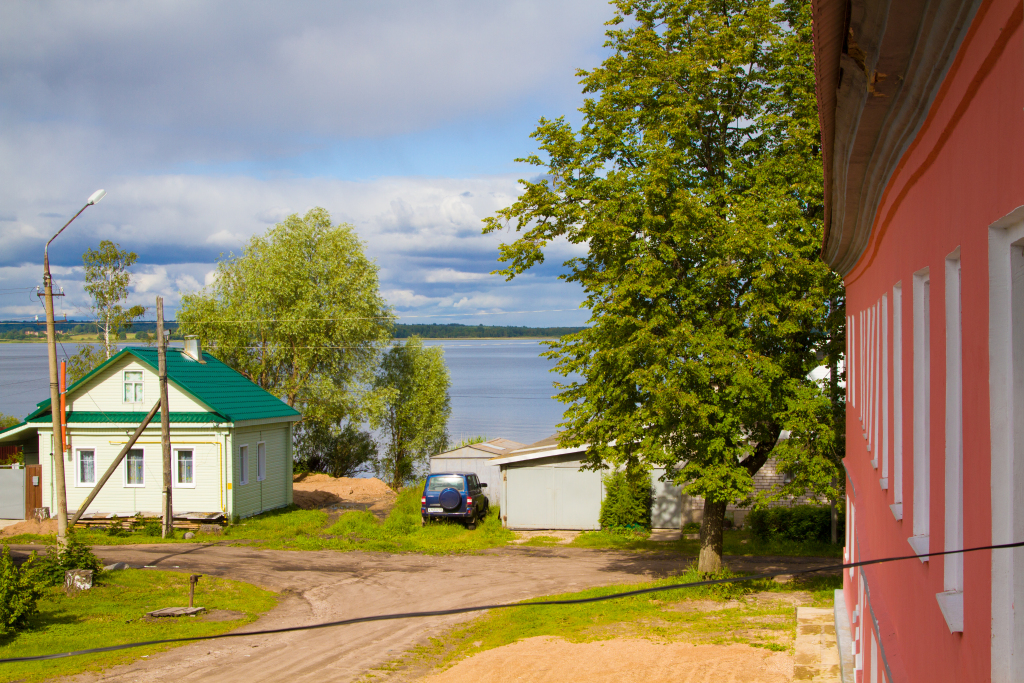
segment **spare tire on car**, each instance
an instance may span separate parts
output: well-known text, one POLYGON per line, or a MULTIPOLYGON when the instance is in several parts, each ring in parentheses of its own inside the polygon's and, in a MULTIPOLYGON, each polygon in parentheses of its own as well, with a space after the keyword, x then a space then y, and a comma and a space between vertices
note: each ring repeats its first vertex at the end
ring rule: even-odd
POLYGON ((439 501, 440 505, 444 510, 449 512, 457 510, 461 506, 462 500, 462 496, 460 492, 453 488, 445 488, 439 495, 439 501))

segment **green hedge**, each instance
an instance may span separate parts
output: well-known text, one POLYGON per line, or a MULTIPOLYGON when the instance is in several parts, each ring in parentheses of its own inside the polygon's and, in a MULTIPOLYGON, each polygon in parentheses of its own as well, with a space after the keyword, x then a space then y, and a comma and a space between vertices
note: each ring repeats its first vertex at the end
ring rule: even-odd
MULTIPOLYGON (((754 538, 765 541, 776 540, 809 541, 829 543, 831 539, 830 507, 815 505, 798 505, 791 507, 779 507, 753 509, 748 515, 745 523, 754 538)), ((844 537, 845 517, 840 511, 837 528, 838 539, 844 537)))
POLYGON ((654 496, 649 472, 645 470, 635 472, 617 471, 604 475, 605 496, 602 502, 599 520, 602 529, 614 531, 650 531, 652 524, 652 511, 654 496))

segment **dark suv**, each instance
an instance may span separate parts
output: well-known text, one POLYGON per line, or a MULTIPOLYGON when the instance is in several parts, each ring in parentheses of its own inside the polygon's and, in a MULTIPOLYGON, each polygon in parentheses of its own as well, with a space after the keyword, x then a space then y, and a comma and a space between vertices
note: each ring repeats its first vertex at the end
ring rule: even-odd
POLYGON ((421 502, 421 514, 424 523, 432 519, 453 519, 466 523, 468 529, 475 529, 477 521, 487 514, 489 506, 488 500, 482 491, 488 484, 480 482, 476 473, 456 472, 430 474, 426 481, 421 502))

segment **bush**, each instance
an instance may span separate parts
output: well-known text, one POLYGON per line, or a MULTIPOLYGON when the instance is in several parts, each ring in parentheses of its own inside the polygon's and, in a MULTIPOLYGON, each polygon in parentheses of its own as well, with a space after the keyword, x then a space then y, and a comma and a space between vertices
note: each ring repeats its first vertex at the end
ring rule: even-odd
POLYGON ((654 497, 649 474, 645 469, 615 471, 604 476, 605 496, 602 502, 599 520, 602 529, 613 531, 650 531, 652 523, 652 510, 654 497))
MULTIPOLYGON (((764 541, 779 540, 789 540, 803 542, 817 542, 830 543, 831 537, 830 507, 815 505, 798 505, 791 507, 760 508, 751 511, 746 518, 746 525, 754 538, 764 541)), ((841 539, 844 535, 844 515, 840 512, 837 530, 837 534, 841 539)))
POLYGON ((42 593, 33 580, 37 562, 35 554, 20 568, 11 559, 8 546, 4 546, 0 558, 0 635, 13 631, 25 625, 26 620, 32 615, 38 612, 37 601, 42 593))
POLYGON ((78 569, 93 570, 95 580, 103 568, 99 559, 92 553, 91 548, 80 541, 72 532, 67 535, 67 543, 62 552, 57 545, 47 546, 47 554, 38 561, 38 566, 33 572, 33 576, 37 577, 38 582, 46 586, 64 585, 66 571, 78 569))

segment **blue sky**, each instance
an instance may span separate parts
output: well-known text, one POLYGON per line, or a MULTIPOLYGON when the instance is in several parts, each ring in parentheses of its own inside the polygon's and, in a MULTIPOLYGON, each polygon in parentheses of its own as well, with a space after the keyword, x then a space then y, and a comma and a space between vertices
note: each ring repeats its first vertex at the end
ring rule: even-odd
POLYGON ((108 197, 84 213, 50 250, 55 279, 68 294, 60 304, 69 317, 86 317, 90 301, 82 290, 81 253, 106 238, 139 253, 133 302, 151 306, 156 295, 164 295, 171 317, 182 294, 207 284, 216 260, 288 215, 322 205, 339 221, 352 222, 380 267, 381 289, 404 321, 542 325, 583 324, 580 289, 558 280, 559 264, 580 248, 555 243, 545 266, 510 284, 493 275, 498 245, 513 235, 480 235, 481 220, 516 199, 519 179, 539 172, 511 161, 536 151, 529 134, 541 116, 575 119, 582 99, 575 71, 599 64, 610 7, 604 2, 519 0, 491 3, 475 1, 281 2, 232 1, 58 2, 9 0, 0 5, 0 283, 0 319, 21 318, 42 312, 32 288, 41 282, 42 245, 96 188, 106 188, 108 197))

